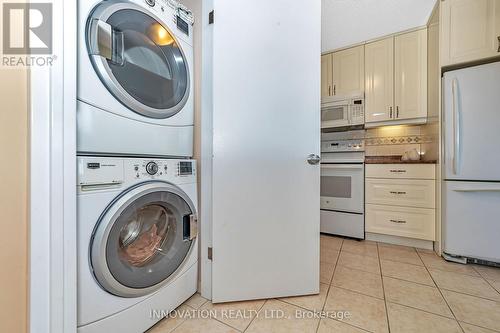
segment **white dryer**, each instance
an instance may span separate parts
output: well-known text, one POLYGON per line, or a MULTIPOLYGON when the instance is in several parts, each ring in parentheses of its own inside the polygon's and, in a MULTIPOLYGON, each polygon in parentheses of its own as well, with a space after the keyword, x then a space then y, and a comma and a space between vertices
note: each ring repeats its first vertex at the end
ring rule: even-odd
POLYGON ((78 333, 120 332, 125 333, 140 333, 154 325, 160 318, 154 316, 155 313, 167 313, 181 304, 197 291, 197 223, 196 212, 197 198, 195 161, 191 160, 145 160, 132 158, 78 157, 78 164, 78 310, 78 333))
POLYGON ((79 0, 78 61, 77 147, 80 154, 93 155, 110 155, 188 157, 192 156, 194 115, 193 94, 193 31, 191 23, 192 15, 178 6, 175 0, 79 0))

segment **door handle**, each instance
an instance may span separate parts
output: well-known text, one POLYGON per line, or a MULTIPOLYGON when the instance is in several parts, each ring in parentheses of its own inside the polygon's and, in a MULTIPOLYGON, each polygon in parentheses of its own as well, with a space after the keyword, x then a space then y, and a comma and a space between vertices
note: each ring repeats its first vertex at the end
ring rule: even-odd
POLYGON ((399 118, 399 106, 396 106, 396 118, 399 118))
POLYGON ((183 221, 183 240, 186 241, 191 241, 197 237, 198 233, 198 221, 197 217, 193 214, 189 215, 184 216, 183 221))
POLYGON ((500 36, 497 37, 498 41, 498 48, 497 52, 499 52, 500 54, 500 36))
POLYGON ((452 157, 453 174, 457 174, 459 169, 460 149, 460 115, 459 102, 458 79, 454 78, 452 82, 452 96, 453 96, 452 100, 453 120, 453 159, 452 157))
POLYGON ((363 170, 364 166, 362 165, 352 165, 334 164, 322 164, 322 168, 325 169, 333 169, 352 170, 363 170))
POLYGON ((319 164, 320 160, 321 160, 320 156, 319 156, 315 154, 310 154, 309 156, 308 154, 307 162, 311 165, 315 165, 319 164))
POLYGON ((123 33, 115 31, 111 25, 99 19, 93 19, 90 25, 90 55, 99 55, 111 61, 116 64, 123 64, 123 53, 124 49, 123 40, 123 33))
POLYGON ((392 120, 393 116, 393 107, 391 106, 389 107, 390 113, 390 117, 392 120))

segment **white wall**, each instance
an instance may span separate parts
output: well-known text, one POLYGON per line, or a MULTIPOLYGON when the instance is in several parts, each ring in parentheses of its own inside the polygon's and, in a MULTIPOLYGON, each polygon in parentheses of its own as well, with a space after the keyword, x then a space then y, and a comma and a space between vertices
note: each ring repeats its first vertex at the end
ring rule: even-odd
POLYGON ((397 32, 425 25, 429 18, 436 0, 322 0, 322 53, 326 52, 397 32))

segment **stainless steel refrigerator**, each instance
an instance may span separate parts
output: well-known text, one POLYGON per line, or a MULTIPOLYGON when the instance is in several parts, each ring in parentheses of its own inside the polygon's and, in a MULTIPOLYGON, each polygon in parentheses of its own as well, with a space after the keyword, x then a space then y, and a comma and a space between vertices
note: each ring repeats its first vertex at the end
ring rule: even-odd
POLYGON ((475 259, 500 263, 500 62, 496 62, 458 70, 446 72, 443 78, 444 117, 443 121, 444 135, 444 176, 443 199, 443 244, 445 254, 460 260, 475 259))

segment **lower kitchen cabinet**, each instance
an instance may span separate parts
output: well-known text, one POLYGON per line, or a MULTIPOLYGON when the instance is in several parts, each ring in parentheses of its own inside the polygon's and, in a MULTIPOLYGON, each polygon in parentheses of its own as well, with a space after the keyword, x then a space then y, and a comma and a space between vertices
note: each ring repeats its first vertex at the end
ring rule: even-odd
POLYGON ((435 241, 435 209, 428 209, 405 207, 381 205, 366 204, 366 232, 383 234, 411 238, 435 241))
POLYGON ((366 169, 365 185, 366 189, 366 202, 365 211, 366 217, 365 226, 366 232, 431 241, 435 241, 435 225, 436 221, 435 198, 435 165, 431 164, 367 164, 366 169))
POLYGON ((366 201, 374 204, 402 206, 421 208, 435 208, 435 180, 429 180, 397 179, 374 179, 366 178, 365 185, 366 201))

